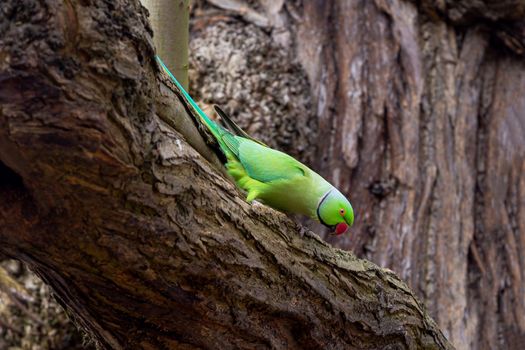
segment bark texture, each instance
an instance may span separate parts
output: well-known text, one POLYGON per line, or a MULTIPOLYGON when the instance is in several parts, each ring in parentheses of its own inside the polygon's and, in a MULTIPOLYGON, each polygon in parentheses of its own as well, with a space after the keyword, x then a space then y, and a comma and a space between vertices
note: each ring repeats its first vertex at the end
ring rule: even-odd
MULTIPOLYGON (((325 174, 346 191, 354 200, 359 220, 355 235, 341 245, 401 274, 425 301, 453 344, 461 349, 519 348, 525 336, 524 261, 525 226, 517 220, 524 217, 525 115, 525 67, 522 57, 498 49, 499 43, 491 41, 491 31, 496 29, 478 22, 472 22, 468 27, 456 28, 442 19, 434 19, 413 4, 401 1, 342 1, 311 8, 314 4, 305 2, 304 12, 308 19, 298 29, 299 38, 310 41, 311 26, 326 28, 325 35, 335 36, 314 66, 323 68, 313 76, 319 82, 316 93, 320 120, 319 135, 324 141, 336 132, 330 144, 322 143, 318 153, 318 169, 331 169, 325 174)), ((312 61, 305 51, 305 61, 312 61)))
MULTIPOLYGON (((235 28, 240 18, 246 27, 259 26, 268 39, 287 48, 308 77, 314 121, 309 124, 298 118, 294 129, 313 138, 307 142, 318 147, 314 154, 306 152, 298 155, 349 195, 356 209, 356 226, 349 237, 326 238, 329 242, 398 272, 425 302, 451 342, 459 349, 521 349, 525 340, 525 256, 525 63, 525 1, 425 1, 384 0, 284 1, 239 1, 243 6, 225 6, 229 1, 213 0, 209 3, 229 11, 220 13, 214 8, 194 20, 194 35, 201 40, 201 29, 222 21, 235 28), (245 15, 258 12, 257 21, 245 15)), ((249 102, 231 105, 233 115, 242 117, 252 111, 249 102)), ((263 112, 261 119, 271 120, 274 126, 287 117, 263 112)), ((253 131, 263 139, 275 131, 271 127, 253 131)), ((205 98, 209 102, 219 102, 212 90, 205 98)), ((281 84, 280 76, 270 71, 269 76, 281 84)), ((200 59, 194 66, 201 70, 200 59)), ((268 72, 262 64, 260 72, 268 72)))
POLYGON ((445 349, 452 348, 406 285, 390 271, 354 257, 351 253, 332 248, 310 232, 304 232, 285 216, 263 206, 248 206, 232 183, 220 174, 185 139, 201 149, 195 126, 181 122, 190 119, 171 88, 159 76, 144 9, 138 1, 5 0, 0 17, 0 252, 27 262, 53 289, 62 303, 104 348, 162 349, 167 348, 294 348, 445 349))

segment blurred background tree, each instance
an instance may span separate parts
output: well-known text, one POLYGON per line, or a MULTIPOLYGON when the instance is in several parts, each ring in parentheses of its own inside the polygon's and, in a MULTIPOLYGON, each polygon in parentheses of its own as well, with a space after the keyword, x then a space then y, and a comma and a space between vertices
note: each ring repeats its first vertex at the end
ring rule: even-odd
POLYGON ((149 18, 154 34, 154 43, 157 50, 157 54, 161 56, 163 60, 170 70, 186 89, 188 85, 188 57, 190 0, 141 0, 142 4, 148 9, 150 15, 149 18))

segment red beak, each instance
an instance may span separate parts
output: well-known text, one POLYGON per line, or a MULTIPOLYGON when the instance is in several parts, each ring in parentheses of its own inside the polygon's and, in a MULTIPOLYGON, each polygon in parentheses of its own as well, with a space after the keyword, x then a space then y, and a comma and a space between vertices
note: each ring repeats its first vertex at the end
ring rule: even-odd
POLYGON ((344 222, 336 225, 336 232, 334 232, 338 235, 344 234, 347 230, 349 226, 345 223, 344 222))

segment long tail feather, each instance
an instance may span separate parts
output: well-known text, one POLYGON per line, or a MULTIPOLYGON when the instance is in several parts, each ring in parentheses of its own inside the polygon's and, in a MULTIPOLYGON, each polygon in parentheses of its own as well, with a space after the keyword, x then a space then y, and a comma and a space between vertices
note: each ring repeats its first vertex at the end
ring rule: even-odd
POLYGON ((156 56, 156 59, 164 71, 171 79, 181 92, 186 100, 193 108, 197 113, 203 122, 208 128, 213 135, 217 140, 221 140, 221 134, 219 130, 220 127, 205 114, 204 112, 196 103, 179 82, 166 66, 159 56, 156 56))
POLYGON ((218 105, 214 105, 214 108, 216 112, 221 118, 222 120, 227 126, 235 135, 243 137, 249 139, 262 145, 267 147, 267 145, 260 141, 252 137, 241 128, 232 120, 228 114, 221 109, 218 105))

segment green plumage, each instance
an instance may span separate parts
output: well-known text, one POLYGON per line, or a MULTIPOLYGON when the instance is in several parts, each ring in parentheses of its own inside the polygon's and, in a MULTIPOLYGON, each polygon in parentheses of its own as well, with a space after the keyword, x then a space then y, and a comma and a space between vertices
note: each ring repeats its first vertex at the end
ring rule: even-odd
MULTIPOLYGON (((181 91, 188 102, 195 110, 218 143, 227 160, 226 165, 228 172, 235 180, 239 187, 247 191, 247 202, 257 199, 270 206, 281 211, 304 214, 320 221, 325 225, 331 227, 341 224, 352 226, 354 217, 353 210, 348 200, 335 188, 319 175, 292 157, 282 152, 270 148, 249 136, 240 128, 219 108, 215 107, 217 112, 231 131, 208 118, 168 70, 161 60, 157 57, 158 62, 181 91)), ((337 232, 341 234, 342 226, 337 226, 337 232)))

